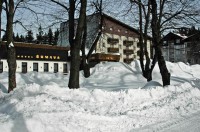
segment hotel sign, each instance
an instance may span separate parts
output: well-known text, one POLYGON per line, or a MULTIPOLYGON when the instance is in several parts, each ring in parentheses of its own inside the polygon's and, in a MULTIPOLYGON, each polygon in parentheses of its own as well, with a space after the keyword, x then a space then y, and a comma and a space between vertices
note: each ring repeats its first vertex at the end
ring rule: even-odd
MULTIPOLYGON (((68 52, 67 50, 51 49, 38 48, 22 47, 15 47, 16 49, 16 59, 21 60, 33 60, 50 61, 67 61, 68 59, 68 52)), ((0 47, 0 57, 1 59, 5 59, 7 58, 7 54, 5 46, 1 46, 3 47, 0 47)))
POLYGON ((62 58, 60 56, 56 55, 37 55, 39 54, 33 56, 27 55, 29 56, 25 55, 17 55, 17 59, 40 59, 53 60, 59 60, 62 58))

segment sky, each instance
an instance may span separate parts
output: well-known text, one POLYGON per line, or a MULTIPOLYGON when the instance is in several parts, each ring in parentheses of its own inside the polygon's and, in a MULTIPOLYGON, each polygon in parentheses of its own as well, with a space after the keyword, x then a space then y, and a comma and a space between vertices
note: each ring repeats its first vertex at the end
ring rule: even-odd
MULTIPOLYGON (((14 24, 14 32, 17 33, 24 35, 27 33, 27 30, 32 30, 35 36, 38 31, 39 25, 41 25, 45 33, 46 32, 47 32, 49 27, 50 27, 54 30, 59 29, 60 25, 60 23, 67 20, 68 18, 68 12, 59 6, 53 3, 49 3, 48 0, 43 0, 37 1, 37 0, 31 3, 21 4, 20 7, 26 7, 30 8, 33 12, 29 10, 23 8, 19 8, 16 10, 15 19, 21 21, 26 28, 26 31, 21 25, 17 24, 14 24)), ((103 0, 103 12, 106 13, 111 16, 137 29, 138 27, 138 20, 137 22, 138 16, 137 11, 135 7, 131 7, 129 0, 124 1, 118 0, 112 0, 106 1, 108 0, 103 0)), ((94 6, 92 9, 91 6, 91 1, 93 1, 94 0, 89 0, 88 3, 89 7, 88 8, 88 13, 86 14, 91 14, 94 10, 94 6)), ((5 29, 6 20, 5 13, 3 13, 2 16, 2 24, 5 29)), ((67 6, 66 0, 61 0, 66 3, 64 4, 67 6)), ((199 0, 198 2, 197 6, 198 8, 199 0)), ((197 23, 195 26, 199 26, 197 23)), ((185 25, 183 26, 187 26, 189 25, 185 25)), ((4 34, 3 32, 2 35, 4 34)))

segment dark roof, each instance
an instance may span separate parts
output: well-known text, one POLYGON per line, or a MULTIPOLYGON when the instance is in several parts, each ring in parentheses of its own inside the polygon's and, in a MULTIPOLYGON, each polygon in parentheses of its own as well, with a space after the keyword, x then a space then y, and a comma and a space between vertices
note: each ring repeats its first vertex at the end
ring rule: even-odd
MULTIPOLYGON (((48 49, 63 50, 69 50, 69 47, 63 47, 57 46, 53 45, 55 46, 44 44, 36 44, 30 43, 18 42, 14 42, 14 46, 17 47, 22 47, 35 48, 44 49, 48 49)), ((4 41, 2 42, 1 43, 1 44, 6 45, 6 42, 4 41)))
POLYGON ((140 32, 136 29, 118 20, 104 13, 103 12, 103 17, 105 17, 119 24, 120 25, 121 25, 133 31, 138 34, 140 34, 140 32))
POLYGON ((194 34, 185 39, 184 42, 196 41, 200 41, 200 33, 195 33, 197 34, 194 34))
MULTIPOLYGON (((139 35, 140 33, 138 30, 120 21, 110 16, 105 13, 102 13, 103 17, 107 17, 106 18, 111 20, 112 21, 116 22, 117 24, 121 25, 126 28, 134 32, 139 35)), ((95 15, 99 15, 101 13, 94 13, 96 14, 87 15, 87 17, 91 17, 95 15)), ((148 38, 151 39, 152 37, 148 35, 148 38)), ((68 19, 66 22, 62 22, 64 23, 68 23, 68 19)))
POLYGON ((171 32, 169 33, 162 38, 162 40, 165 40, 163 41, 168 40, 173 40, 179 38, 177 39, 182 39, 182 40, 186 38, 186 36, 174 33, 171 32))
MULTIPOLYGON (((68 51, 69 49, 65 47, 54 46, 46 45, 32 44, 18 43, 14 43, 14 44, 16 51, 16 59, 19 60, 28 60, 45 61, 67 61, 68 59, 68 51)), ((3 42, 1 46, 0 47, 0 59, 7 59, 7 53, 6 42, 3 42)))

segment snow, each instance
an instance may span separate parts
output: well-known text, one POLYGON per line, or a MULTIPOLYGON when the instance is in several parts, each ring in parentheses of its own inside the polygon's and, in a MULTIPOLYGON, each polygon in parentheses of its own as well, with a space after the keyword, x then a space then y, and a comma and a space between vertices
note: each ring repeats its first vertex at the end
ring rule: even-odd
POLYGON ((10 48, 15 46, 14 45, 12 42, 11 42, 8 47, 10 48))
MULTIPOLYGON (((86 56, 89 52, 89 49, 87 48, 85 48, 85 54, 86 56)), ((70 57, 71 55, 71 53, 69 49, 68 54, 70 57)), ((82 51, 81 50, 79 54, 80 54, 81 57, 82 55, 82 51)), ((94 52, 93 51, 93 53, 94 53, 94 52)))
POLYGON ((69 75, 64 75, 61 73, 42 73, 32 72, 24 74, 20 73, 16 74, 17 87, 14 91, 8 94, 7 92, 8 74, 4 72, 0 74, 0 132, 47 132, 59 132, 63 131, 76 132, 86 132, 90 131, 94 132, 109 131, 113 132, 140 131, 191 131, 195 132, 199 130, 200 126, 200 71, 199 73, 200 65, 192 65, 190 66, 180 62, 178 63, 173 63, 167 62, 167 66, 171 74, 171 79, 172 85, 164 87, 161 86, 162 83, 158 67, 156 64, 153 74, 153 81, 146 83, 146 80, 142 76, 139 61, 134 61, 129 65, 118 62, 114 62, 100 63, 91 69, 91 77, 84 79, 82 70, 80 73, 80 89, 70 89, 67 87, 68 83, 69 75))
POLYGON ((189 38, 183 34, 175 33, 173 33, 183 38, 184 39, 189 38))

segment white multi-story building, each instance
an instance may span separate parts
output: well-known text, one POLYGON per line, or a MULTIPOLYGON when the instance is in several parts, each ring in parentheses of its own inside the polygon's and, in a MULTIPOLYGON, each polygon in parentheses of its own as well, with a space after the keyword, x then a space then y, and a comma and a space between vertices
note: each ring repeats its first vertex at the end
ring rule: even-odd
MULTIPOLYGON (((139 31, 105 14, 101 15, 99 14, 95 14, 93 15, 87 16, 87 28, 88 26, 87 32, 88 36, 87 37, 86 47, 90 54, 90 52, 95 44, 94 51, 91 56, 91 61, 97 61, 95 62, 104 61, 117 61, 129 63, 134 60, 139 58, 139 47, 140 47, 138 43, 139 41, 139 31), (101 20, 102 18, 103 20, 102 32, 101 36, 96 44, 93 43, 99 31, 99 24, 101 20)), ((61 24, 60 29, 60 34, 59 38, 58 43, 61 46, 69 46, 68 33, 68 22, 65 22, 61 24)), ((150 55, 151 53, 151 42, 149 39, 147 47, 150 55)))

